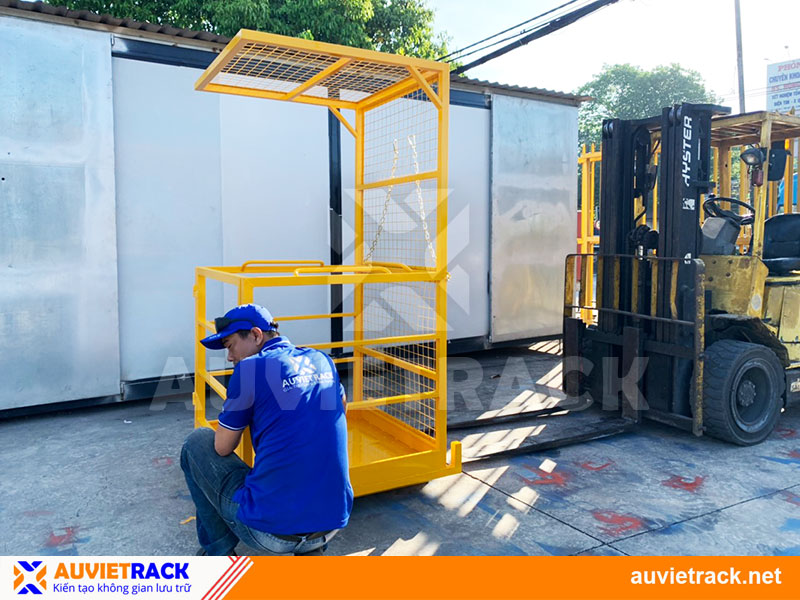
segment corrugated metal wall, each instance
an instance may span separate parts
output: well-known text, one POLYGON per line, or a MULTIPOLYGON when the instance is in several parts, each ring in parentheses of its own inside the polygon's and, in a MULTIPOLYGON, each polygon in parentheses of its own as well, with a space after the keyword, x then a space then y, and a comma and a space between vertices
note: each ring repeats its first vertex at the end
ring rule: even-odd
POLYGON ((0 227, 0 409, 116 394, 120 391, 119 345, 111 54, 109 36, 76 29, 0 17, 0 227))

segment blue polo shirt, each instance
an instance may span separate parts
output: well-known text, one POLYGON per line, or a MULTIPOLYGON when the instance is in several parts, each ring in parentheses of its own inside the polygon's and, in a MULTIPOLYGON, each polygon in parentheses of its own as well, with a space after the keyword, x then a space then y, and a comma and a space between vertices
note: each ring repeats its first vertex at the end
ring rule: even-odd
POLYGON ((237 516, 244 524, 265 532, 288 535, 338 529, 347 525, 353 502, 353 492, 349 479, 347 448, 347 427, 342 403, 343 389, 331 358, 318 350, 293 346, 284 336, 270 339, 258 354, 244 359, 235 366, 227 388, 227 398, 219 418, 220 426, 237 431, 250 426, 255 455, 254 466, 233 498, 240 506, 237 516))

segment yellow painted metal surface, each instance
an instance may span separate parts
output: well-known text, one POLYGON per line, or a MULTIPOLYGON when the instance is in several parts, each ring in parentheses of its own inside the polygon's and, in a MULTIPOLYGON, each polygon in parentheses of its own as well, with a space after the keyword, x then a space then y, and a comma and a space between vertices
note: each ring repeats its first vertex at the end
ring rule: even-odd
POLYGON ((796 361, 800 360, 800 288, 799 286, 785 288, 779 333, 779 338, 787 349, 790 361, 796 361))
MULTIPOLYGON (((753 186, 754 196, 752 203, 755 208, 755 214, 764 216, 765 218, 756 218, 751 228, 753 238, 751 243, 752 251, 752 255, 761 259, 763 252, 764 223, 767 215, 772 215, 766 211, 771 205, 768 201, 767 195, 770 188, 767 181, 767 169, 765 165, 764 172, 764 186, 753 186)), ((772 118, 768 115, 762 124, 760 135, 760 147, 769 149, 771 142, 772 118)))
MULTIPOLYGON (((213 329, 212 316, 207 314, 206 288, 209 281, 221 282, 236 289, 238 303, 252 302, 256 288, 341 285, 353 295, 353 310, 345 313, 285 315, 279 321, 342 319, 350 340, 304 344, 322 350, 345 349, 353 354, 335 360, 352 364, 353 386, 347 409, 351 479, 357 496, 427 481, 461 471, 461 446, 455 441, 448 449, 446 425, 446 304, 449 71, 448 64, 251 31, 241 30, 197 81, 195 89, 326 106, 355 138, 355 265, 325 265, 323 261, 249 261, 241 266, 197 267, 195 287, 195 426, 215 425, 205 417, 209 390, 224 399, 225 391, 221 378, 227 371, 209 371, 207 351, 198 341, 213 329), (388 305, 395 313, 387 324, 383 307, 388 305), (354 119, 342 112, 352 108, 354 119)), ((248 435, 236 452, 251 465, 254 451, 248 435)))
POLYGON ((415 68, 419 77, 428 78, 443 71, 448 65, 425 60, 248 30, 241 30, 200 77, 194 87, 198 90, 300 102, 338 108, 354 108, 366 98, 383 100, 381 93, 389 91, 390 99, 404 95, 398 85, 419 89, 419 83, 409 71, 409 67, 415 68))
POLYGON ((786 287, 784 294, 784 298, 782 307, 781 318, 779 333, 779 339, 783 342, 796 343, 800 343, 800 288, 796 287, 786 287))
MULTIPOLYGON (((584 144, 582 154, 579 159, 579 171, 581 175, 581 194, 579 231, 577 243, 577 253, 582 254, 594 254, 594 245, 599 244, 599 236, 595 234, 594 224, 596 212, 596 204, 595 199, 599 197, 599 185, 596 185, 599 179, 599 170, 601 158, 601 153, 593 144, 588 150, 584 144)), ((592 261, 584 261, 585 265, 581 266, 582 279, 586 281, 592 281, 594 276, 594 265, 592 261)), ((581 305, 590 305, 594 302, 592 286, 582 285, 581 305)), ((592 315, 590 311, 582 311, 582 318, 586 323, 591 322, 592 315)))
POLYGON ((795 368, 800 368, 800 344, 796 343, 787 343, 783 345, 785 345, 787 349, 789 359, 792 367, 795 368))
POLYGON ((696 295, 696 306, 694 340, 695 367, 691 389, 691 401, 693 423, 692 430, 694 435, 699 436, 703 435, 704 427, 704 411, 703 400, 705 365, 705 339, 706 305, 705 294, 707 280, 705 274, 705 266, 700 259, 698 267, 700 273, 695 275, 696 295))
POLYGON ((777 286, 767 284, 765 287, 765 308, 763 318, 764 322, 773 333, 777 336, 780 323, 782 311, 785 286, 777 286))
POLYGON ((734 314, 753 316, 759 318, 763 316, 765 303, 764 296, 765 283, 768 272, 767 268, 758 258, 746 256, 726 256, 704 255, 700 257, 705 264, 706 289, 712 291, 712 305, 714 309, 734 314))

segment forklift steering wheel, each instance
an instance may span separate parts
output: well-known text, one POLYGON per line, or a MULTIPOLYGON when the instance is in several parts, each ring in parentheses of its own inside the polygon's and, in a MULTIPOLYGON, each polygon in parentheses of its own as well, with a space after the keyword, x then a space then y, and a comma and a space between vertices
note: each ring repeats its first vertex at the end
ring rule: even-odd
POLYGON ((710 196, 703 202, 703 209, 705 214, 710 217, 720 217, 728 220, 739 226, 752 225, 754 221, 754 217, 755 209, 752 205, 737 199, 725 197, 714 196, 710 196), (750 214, 743 215, 723 208, 719 205, 720 200, 743 207, 749 210, 750 214))

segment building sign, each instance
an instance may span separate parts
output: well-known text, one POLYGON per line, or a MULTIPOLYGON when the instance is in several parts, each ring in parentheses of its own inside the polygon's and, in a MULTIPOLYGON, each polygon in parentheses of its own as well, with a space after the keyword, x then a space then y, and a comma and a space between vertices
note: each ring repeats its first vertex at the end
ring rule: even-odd
POLYGON ((800 59, 768 65, 767 70, 767 110, 786 113, 793 108, 800 115, 800 59))

